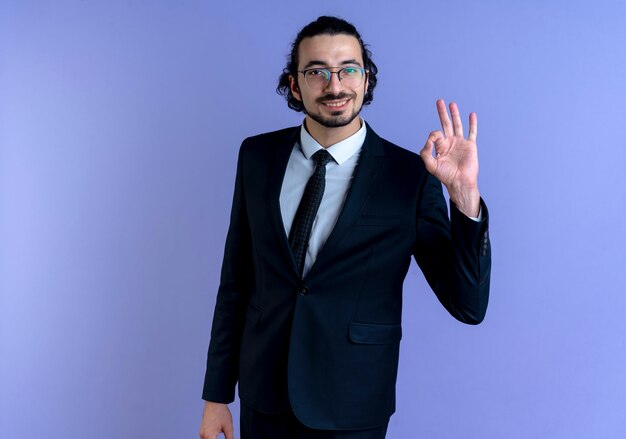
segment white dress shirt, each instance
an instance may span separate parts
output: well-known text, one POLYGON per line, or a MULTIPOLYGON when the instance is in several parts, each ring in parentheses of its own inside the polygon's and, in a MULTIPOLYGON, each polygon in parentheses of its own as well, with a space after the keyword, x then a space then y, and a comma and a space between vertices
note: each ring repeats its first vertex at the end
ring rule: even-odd
MULTIPOLYGON (((361 128, 353 135, 327 148, 333 159, 326 166, 326 182, 324 192, 317 215, 313 223, 309 244, 305 259, 303 276, 309 271, 335 225, 346 198, 366 135, 366 124, 361 120, 361 128)), ((296 142, 289 158, 281 189, 280 198, 281 213, 286 235, 289 236, 294 217, 308 181, 314 171, 314 162, 311 158, 314 153, 323 148, 308 132, 303 123, 300 134, 300 142, 296 142)))

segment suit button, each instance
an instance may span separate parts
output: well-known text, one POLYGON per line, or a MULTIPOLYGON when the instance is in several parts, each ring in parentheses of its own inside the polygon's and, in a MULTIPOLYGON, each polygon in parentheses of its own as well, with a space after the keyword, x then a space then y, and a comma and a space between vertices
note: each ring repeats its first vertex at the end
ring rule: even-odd
POLYGON ((306 296, 311 291, 306 287, 301 287, 299 291, 299 294, 302 296, 306 296))

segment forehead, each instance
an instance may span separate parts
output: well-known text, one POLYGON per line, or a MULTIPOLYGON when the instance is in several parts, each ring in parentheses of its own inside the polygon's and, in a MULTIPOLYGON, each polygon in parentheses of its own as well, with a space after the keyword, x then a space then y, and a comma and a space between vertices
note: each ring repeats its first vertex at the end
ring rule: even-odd
POLYGON ((298 52, 299 56, 298 62, 299 68, 313 61, 319 61, 328 66, 339 66, 343 61, 356 60, 363 66, 363 62, 360 44, 354 36, 342 34, 336 35, 319 35, 312 37, 304 38, 300 43, 298 52))

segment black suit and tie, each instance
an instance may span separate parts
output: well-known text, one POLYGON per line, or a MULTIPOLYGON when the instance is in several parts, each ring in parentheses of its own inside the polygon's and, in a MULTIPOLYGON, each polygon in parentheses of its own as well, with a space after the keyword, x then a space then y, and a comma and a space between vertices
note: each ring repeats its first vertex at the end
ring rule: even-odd
POLYGON ((290 153, 298 139, 299 126, 246 139, 240 148, 234 197, 211 336, 203 394, 205 400, 224 403, 232 402, 237 381, 241 403, 262 413, 275 414, 292 410, 301 423, 316 430, 357 430, 385 426, 395 409, 395 390, 401 329, 402 286, 412 257, 417 261, 430 286, 449 313, 462 322, 473 324, 481 323, 487 308, 491 259, 487 208, 481 199, 483 221, 475 222, 452 206, 450 221, 440 182, 427 172, 420 156, 381 139, 369 126, 349 191, 337 222, 310 270, 301 278, 281 218, 279 195, 290 153))

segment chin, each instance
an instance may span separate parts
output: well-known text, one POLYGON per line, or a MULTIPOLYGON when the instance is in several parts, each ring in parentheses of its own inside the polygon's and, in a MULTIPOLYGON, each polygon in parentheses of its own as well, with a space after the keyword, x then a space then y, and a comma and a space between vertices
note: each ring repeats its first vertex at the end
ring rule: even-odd
POLYGON ((346 109, 341 111, 331 112, 329 116, 325 116, 318 113, 311 113, 305 112, 308 116, 316 122, 323 126, 327 128, 337 128, 346 126, 353 122, 358 116, 360 112, 355 112, 347 116, 345 115, 346 109))

